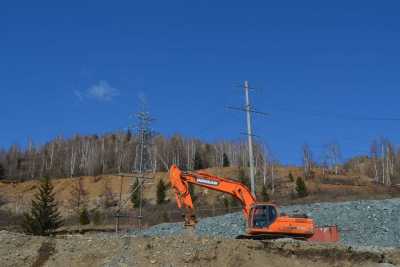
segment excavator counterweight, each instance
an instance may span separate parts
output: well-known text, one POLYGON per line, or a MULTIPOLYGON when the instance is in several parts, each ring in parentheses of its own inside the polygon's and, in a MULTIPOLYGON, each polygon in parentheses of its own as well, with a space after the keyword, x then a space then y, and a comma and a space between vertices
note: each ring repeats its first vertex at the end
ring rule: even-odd
POLYGON ((299 215, 289 216, 285 214, 281 214, 275 204, 258 202, 256 200, 246 186, 237 181, 212 175, 204 172, 189 172, 181 171, 177 166, 173 165, 170 169, 169 174, 171 185, 174 191, 178 207, 185 211, 185 226, 190 226, 194 227, 197 222, 195 215, 193 203, 188 184, 192 184, 212 190, 223 192, 231 195, 240 201, 242 205, 243 214, 247 222, 247 233, 237 237, 241 239, 266 239, 291 238, 314 241, 327 242, 335 242, 339 240, 339 232, 336 226, 317 227, 313 219, 303 215, 299 215))

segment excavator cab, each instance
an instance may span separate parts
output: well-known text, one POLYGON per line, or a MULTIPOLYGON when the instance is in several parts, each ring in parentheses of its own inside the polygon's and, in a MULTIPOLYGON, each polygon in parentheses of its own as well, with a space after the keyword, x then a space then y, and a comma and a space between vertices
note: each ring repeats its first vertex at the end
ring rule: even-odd
POLYGON ((265 239, 273 239, 286 237, 298 239, 309 239, 314 233, 315 226, 314 221, 306 216, 289 216, 285 214, 280 214, 276 206, 270 203, 256 203, 251 206, 248 219, 247 235, 242 235, 238 238, 265 239))
POLYGON ((277 211, 275 207, 271 205, 265 204, 260 204, 254 206, 251 211, 250 221, 249 224, 251 228, 265 228, 270 226, 276 219, 277 215, 277 211))

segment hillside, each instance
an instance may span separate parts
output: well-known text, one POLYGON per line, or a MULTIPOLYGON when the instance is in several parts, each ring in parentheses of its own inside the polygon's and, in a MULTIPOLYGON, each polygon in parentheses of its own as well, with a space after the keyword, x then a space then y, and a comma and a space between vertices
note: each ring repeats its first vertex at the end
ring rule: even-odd
MULTIPOLYGON (((306 181, 309 193, 306 198, 297 198, 294 191, 295 183, 289 180, 288 175, 290 171, 296 177, 301 175, 302 169, 295 167, 280 167, 276 170, 274 182, 275 193, 269 190, 270 199, 279 204, 288 204, 322 202, 330 202, 360 199, 379 199, 400 196, 400 189, 393 187, 385 187, 372 183, 371 178, 352 175, 332 175, 321 178, 322 174, 317 170, 314 178, 306 181)), ((129 198, 131 185, 134 178, 111 175, 104 175, 100 176, 85 176, 73 178, 54 179, 53 182, 61 213, 65 217, 72 216, 72 210, 70 202, 72 197, 71 190, 80 178, 87 195, 89 210, 100 209, 106 189, 111 191, 115 200, 119 199, 120 188, 122 188, 122 209, 127 212, 132 210, 129 198)), ((37 188, 38 184, 37 180, 22 182, 0 182, 0 193, 4 203, 0 209, 13 214, 20 214, 29 208, 31 199, 37 188)), ((224 194, 196 187, 197 202, 196 206, 200 209, 205 208, 221 209, 226 208, 223 203, 224 194)), ((154 210, 156 194, 156 184, 161 179, 168 183, 166 172, 158 172, 153 175, 154 179, 145 185, 144 194, 145 203, 154 210)), ((223 177, 238 178, 238 171, 236 167, 206 169, 205 171, 223 177)), ((168 211, 170 219, 172 213, 179 213, 172 200, 168 211)), ((168 189, 167 199, 174 199, 172 191, 168 189)), ((257 183, 260 189, 262 180, 259 176, 257 183)), ((235 211, 239 207, 230 207, 235 211)), ((217 215, 225 211, 217 211, 217 215)), ((206 216, 215 214, 203 214, 206 216)), ((270 178, 267 183, 271 184, 270 178)))

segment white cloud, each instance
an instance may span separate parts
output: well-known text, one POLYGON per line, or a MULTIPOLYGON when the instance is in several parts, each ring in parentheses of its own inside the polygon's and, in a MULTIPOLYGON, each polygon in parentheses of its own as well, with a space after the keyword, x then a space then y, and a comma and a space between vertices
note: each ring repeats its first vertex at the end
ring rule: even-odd
POLYGON ((100 101, 109 101, 113 99, 114 97, 119 95, 119 91, 115 88, 111 87, 106 81, 102 80, 103 81, 99 81, 99 83, 92 86, 87 90, 87 96, 91 98, 93 98, 100 101))

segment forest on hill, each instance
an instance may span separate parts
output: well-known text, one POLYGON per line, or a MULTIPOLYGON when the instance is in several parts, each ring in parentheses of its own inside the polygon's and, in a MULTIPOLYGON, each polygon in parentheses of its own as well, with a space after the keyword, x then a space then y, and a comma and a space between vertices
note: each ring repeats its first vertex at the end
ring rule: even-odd
MULTIPOLYGON (((144 151, 140 151, 140 136, 128 130, 101 135, 90 135, 86 136, 76 135, 70 138, 58 137, 42 145, 35 145, 33 141, 29 140, 27 146, 23 148, 15 144, 7 149, 0 149, 0 179, 18 180, 22 181, 47 176, 55 178, 122 173, 131 173, 138 170, 140 153, 143 153, 147 165, 143 168, 147 171, 167 171, 170 165, 175 164, 183 169, 192 170, 216 167, 232 166, 245 167, 249 164, 247 144, 244 140, 235 141, 205 142, 199 139, 186 137, 176 134, 170 137, 155 135, 151 137, 151 143, 146 144, 144 151)), ((308 145, 304 144, 301 149, 299 155, 302 159, 305 178, 312 176, 315 168, 321 169, 322 173, 344 174, 349 173, 367 176, 379 183, 390 185, 396 182, 400 176, 400 149, 391 143, 388 139, 382 138, 373 141, 370 145, 370 154, 356 157, 343 161, 339 145, 334 143, 327 145, 323 155, 315 156, 308 145)), ((273 157, 267 146, 260 143, 254 143, 256 174, 265 177, 271 175, 274 166, 279 165, 279 161, 273 157)))
MULTIPOLYGON (((100 136, 96 135, 84 136, 76 135, 71 138, 58 137, 43 145, 36 145, 30 139, 25 149, 13 144, 8 150, 0 150, 0 175, 1 179, 27 180, 45 176, 57 178, 80 176, 91 176, 104 174, 127 173, 138 171, 140 154, 143 153, 144 161, 147 165, 143 167, 147 171, 167 171, 170 165, 175 164, 182 168, 189 170, 232 165, 243 166, 248 162, 247 144, 241 141, 208 143, 194 138, 186 138, 177 134, 169 138, 161 135, 151 137, 151 144, 146 144, 144 151, 140 151, 140 137, 128 130, 111 133, 100 136)), ((260 144, 255 144, 255 160, 257 165, 266 164, 268 154, 260 144)))

